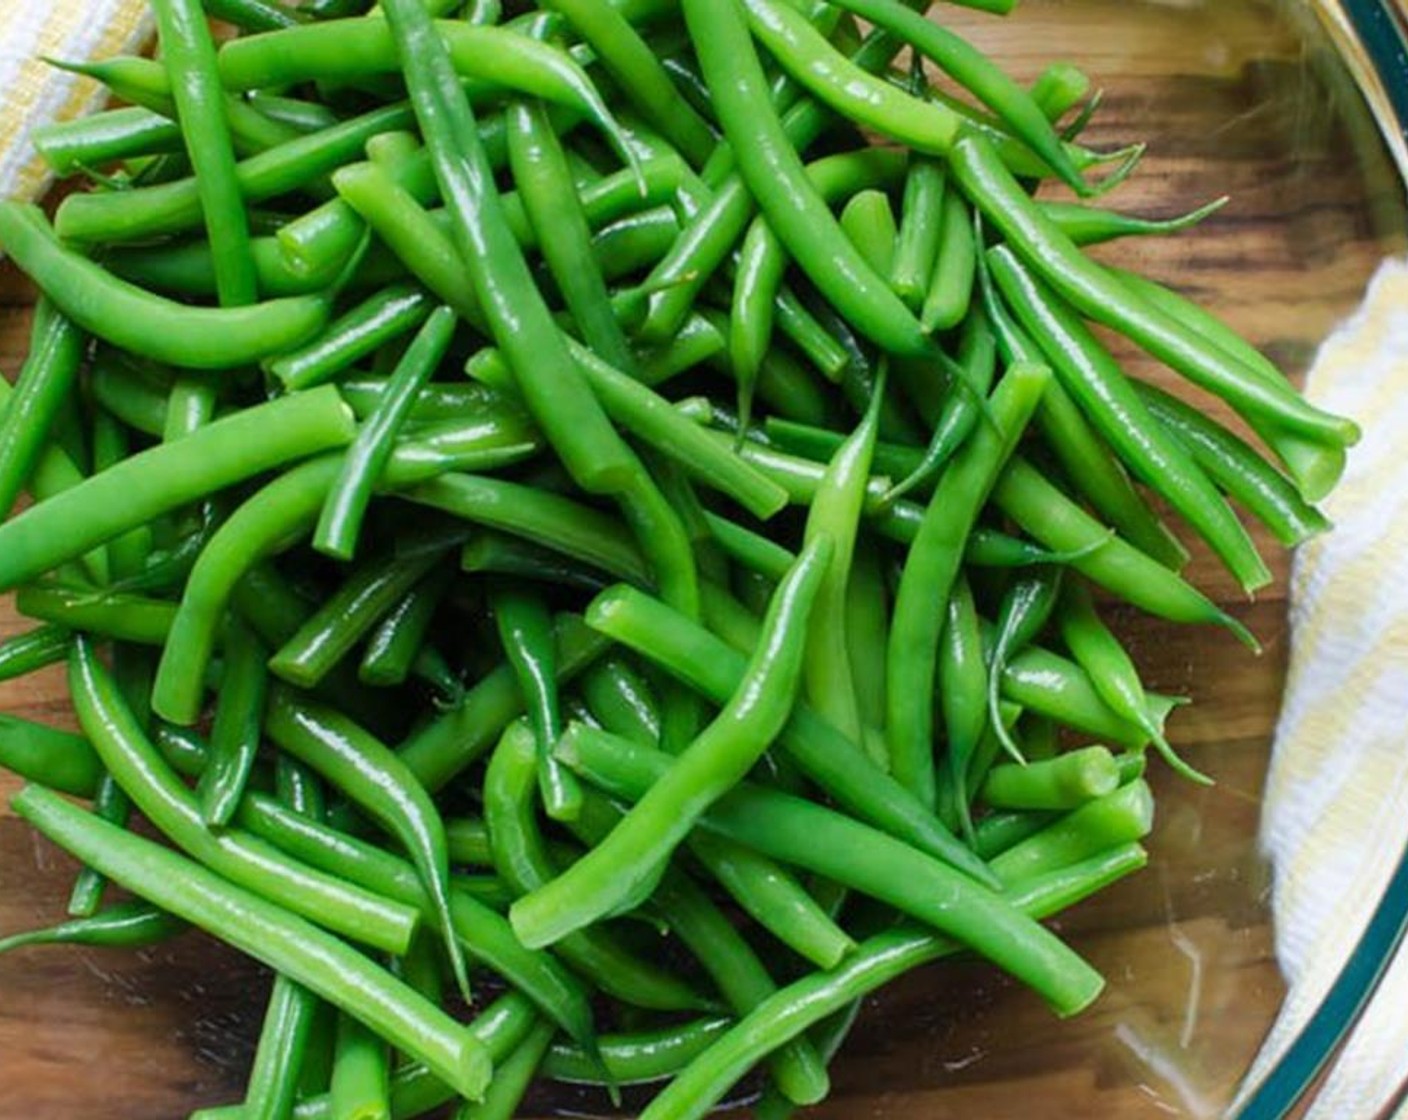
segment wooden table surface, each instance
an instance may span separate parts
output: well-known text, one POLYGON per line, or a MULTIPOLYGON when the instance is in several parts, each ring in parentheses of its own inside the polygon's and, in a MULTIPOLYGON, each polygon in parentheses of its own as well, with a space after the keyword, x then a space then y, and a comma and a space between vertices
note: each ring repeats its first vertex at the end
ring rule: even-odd
MULTIPOLYGON (((1215 789, 1197 789, 1156 775, 1160 809, 1151 870, 1063 920, 1060 925, 1112 982, 1096 1009, 1069 1024, 1058 1024, 1031 998, 970 963, 932 969, 872 1002, 837 1072, 835 1098, 812 1114, 820 1120, 1002 1120, 1006 1118, 1213 1116, 1227 1102, 1276 1011, 1281 993, 1265 906, 1269 884, 1254 844, 1259 798, 1287 659, 1286 556, 1266 541, 1278 582, 1252 605, 1200 554, 1194 578, 1251 625, 1267 649, 1256 659, 1224 633, 1178 629, 1123 611, 1118 618, 1155 687, 1197 699, 1173 721, 1173 738, 1192 763, 1217 777, 1215 789)), ((1121 207, 1165 215, 1226 191, 1232 205, 1191 236, 1118 249, 1115 257, 1174 283, 1212 306, 1298 376, 1333 325, 1355 306, 1377 261, 1403 247, 1402 195, 1356 96, 1284 5, 1216 0, 1140 4, 1110 0, 1031 0, 1009 24, 945 8, 945 14, 1028 78, 1056 56, 1078 61, 1110 94, 1091 136, 1100 143, 1149 139, 1146 166, 1118 197, 1121 207)), ((0 958, 0 1120, 176 1120, 196 1105, 233 1100, 242 1084, 268 981, 260 970, 195 934, 139 956, 87 950, 38 950, 0 958)), ((0 808, 0 933, 51 920, 61 913, 71 879, 69 862, 0 808)), ((61 671, 0 685, 0 708, 34 718, 71 725, 61 671)), ((32 292, 7 270, 0 274, 0 369, 12 377, 23 355, 32 292)), ((601 1099, 558 1095, 535 1106, 604 1111, 601 1099)), ((1140 355, 1128 354, 1133 372, 1166 382, 1166 374, 1140 355)), ((0 609, 0 637, 25 628, 7 601, 0 609)), ((0 774, 0 798, 16 787, 0 774)))

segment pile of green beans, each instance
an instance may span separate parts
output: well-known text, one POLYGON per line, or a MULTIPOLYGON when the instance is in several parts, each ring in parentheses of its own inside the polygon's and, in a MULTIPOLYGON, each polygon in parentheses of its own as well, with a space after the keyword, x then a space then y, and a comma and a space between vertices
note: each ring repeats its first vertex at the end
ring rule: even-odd
MULTIPOLYGON (((42 930, 0 931, 0 954, 63 944, 145 947, 199 926, 277 973, 244 1099, 202 1114, 236 1120, 391 1120, 459 1103, 458 1120, 509 1120, 535 1080, 599 1088, 657 1084, 649 1120, 704 1116, 754 1073, 770 1118, 819 1102, 860 999, 910 970, 962 952, 986 958, 1066 1017, 1099 999, 1102 976, 1040 922, 1141 868, 1155 809, 1146 767, 1212 780, 1177 754, 1165 721, 1181 701, 1151 690, 1104 615, 1111 602, 1257 643, 1233 612, 1187 582, 1184 533, 1198 538, 1250 595, 1271 578, 1247 521, 1288 548, 1330 528, 1316 506, 1337 483, 1358 428, 1307 403, 1262 354, 1172 290, 1095 260, 1084 247, 1195 227, 1228 200, 1149 219, 1095 203, 1135 172, 1142 146, 1102 153, 1080 140, 1100 101, 1087 75, 1063 62, 1026 88, 917 0, 311 0, 152 0, 161 59, 107 58, 80 67, 130 105, 44 129, 35 141, 60 176, 88 177, 54 212, 0 201, 0 246, 40 289, 28 359, 0 393, 0 496, 33 500, 0 527, 0 585, 36 627, 0 643, 0 680, 66 662, 78 733, 0 717, 0 764, 25 781, 14 811, 83 863, 69 915, 42 930), (1237 413, 1256 445, 1198 400, 1130 377, 1091 324, 1116 332, 1237 413), (136 897, 105 905, 109 882, 136 897), (238 28, 216 42, 209 16, 238 28)), ((1001 16, 1016 0, 957 0, 1001 16)))

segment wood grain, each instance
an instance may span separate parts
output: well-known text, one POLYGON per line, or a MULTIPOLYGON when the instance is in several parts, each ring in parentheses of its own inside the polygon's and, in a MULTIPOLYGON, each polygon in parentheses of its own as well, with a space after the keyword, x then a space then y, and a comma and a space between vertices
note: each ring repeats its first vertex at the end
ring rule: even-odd
MULTIPOLYGON (((1151 871, 1062 919, 1059 925, 1111 980, 1109 993, 1090 1014, 1060 1025, 1029 996, 972 962, 932 968, 872 1001, 837 1071, 834 1099, 810 1114, 820 1120, 1003 1120, 1011 1118, 1214 1116, 1229 1099, 1282 998, 1266 910, 1269 882, 1255 845, 1259 800, 1289 650, 1284 597, 1288 560, 1266 541, 1278 580, 1254 605, 1202 553, 1193 564, 1196 579, 1252 626, 1267 648, 1255 659, 1222 632, 1179 630, 1122 609, 1117 618, 1155 686, 1196 698, 1173 722, 1174 739, 1191 761, 1219 779, 1210 790, 1156 776, 1160 811, 1151 871)), ((1151 148, 1141 172, 1118 196, 1120 206, 1162 216, 1227 191, 1233 203, 1192 235, 1112 250, 1120 262, 1165 278, 1210 305, 1298 376, 1335 323, 1355 306, 1378 260, 1404 247, 1401 192, 1365 111, 1307 20, 1276 4, 1225 0, 1030 0, 1010 22, 946 7, 940 13, 1029 79, 1054 57, 1078 61, 1109 94, 1090 137, 1103 145, 1147 138, 1151 148)), ((38 950, 0 959, 0 1118, 37 1120, 177 1120, 194 1107, 237 1097, 258 1025, 267 976, 201 936, 135 957, 107 952, 38 950)), ((0 931, 25 927, 60 915, 71 877, 69 862, 0 810, 0 931)), ((3 709, 60 724, 70 723, 61 671, 0 686, 3 709)), ((12 376, 23 355, 31 291, 5 269, 0 272, 0 368, 12 376)), ((536 1096, 536 1111, 608 1112, 595 1095, 536 1096)), ((1169 374, 1128 347, 1120 347, 1134 373, 1167 383, 1169 374)), ((0 610, 0 637, 23 627, 7 603, 0 610)), ((0 798, 16 784, 0 775, 0 798)))

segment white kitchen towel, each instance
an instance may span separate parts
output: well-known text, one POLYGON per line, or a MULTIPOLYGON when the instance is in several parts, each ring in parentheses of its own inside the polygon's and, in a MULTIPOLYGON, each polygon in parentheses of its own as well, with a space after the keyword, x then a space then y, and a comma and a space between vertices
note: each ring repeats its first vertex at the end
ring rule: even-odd
POLYGON ((0 198, 38 198, 51 179, 29 140, 32 130, 40 124, 74 118, 99 107, 106 99, 98 83, 50 68, 42 59, 83 60, 137 50, 150 36, 151 20, 143 0, 0 0, 0 198))
MULTIPOLYGON (((1306 392, 1323 407, 1361 420, 1366 434, 1351 456, 1345 480, 1325 505, 1336 530, 1299 550, 1292 575, 1292 661, 1263 810, 1263 842, 1275 870, 1273 902, 1279 962, 1289 984, 1288 998, 1248 1084, 1254 1084, 1285 1050, 1320 1003, 1359 938, 1408 840, 1408 445, 1408 261, 1383 264, 1358 312, 1325 343, 1310 376, 1306 392)), ((1378 1115, 1408 1076, 1408 953, 1399 953, 1374 1001, 1317 1097, 1309 1120, 1361 1120, 1378 1115)))

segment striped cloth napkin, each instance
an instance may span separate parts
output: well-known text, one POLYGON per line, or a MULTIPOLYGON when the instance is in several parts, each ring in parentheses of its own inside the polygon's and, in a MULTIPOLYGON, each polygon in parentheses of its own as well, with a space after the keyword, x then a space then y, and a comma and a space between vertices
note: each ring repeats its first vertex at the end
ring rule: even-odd
MULTIPOLYGON (((1408 551, 1408 463, 1400 433, 1408 432, 1408 262, 1384 265, 1359 313, 1326 344, 1309 381, 1310 396, 1329 410, 1369 420, 1365 441, 1355 452, 1344 484, 1326 506, 1337 532, 1301 549, 1293 572, 1293 658, 1263 814, 1264 843, 1277 873, 1274 900, 1279 959, 1290 988, 1284 1009, 1247 1081, 1250 1087, 1271 1067, 1319 1004, 1360 933, 1408 838, 1408 752, 1403 749, 1408 718, 1408 579, 1395 578, 1408 551)), ((50 181, 27 139, 39 123, 76 117, 97 107, 103 97, 96 84, 43 65, 40 56, 79 59, 132 51, 148 38, 151 28, 144 0, 0 0, 0 188, 0 197, 39 197, 50 181)), ((1408 1076, 1408 957, 1407 951, 1394 962, 1378 997, 1326 1083, 1308 1120, 1353 1120, 1377 1115, 1408 1076)))

